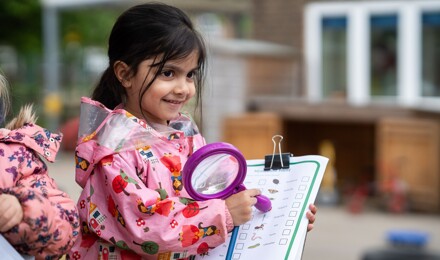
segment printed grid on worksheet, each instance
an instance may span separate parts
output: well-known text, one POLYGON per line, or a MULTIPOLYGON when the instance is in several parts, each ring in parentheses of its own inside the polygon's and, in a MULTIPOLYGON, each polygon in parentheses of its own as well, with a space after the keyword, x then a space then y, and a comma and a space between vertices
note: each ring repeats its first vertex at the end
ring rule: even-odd
MULTIPOLYGON (((304 218, 308 208, 308 199, 314 182, 319 169, 319 163, 315 161, 301 161, 297 163, 291 163, 290 168, 280 170, 264 171, 262 165, 252 164, 248 165, 248 172, 244 183, 247 188, 257 188, 261 189, 263 194, 270 198, 272 205, 272 210, 266 213, 254 209, 252 219, 248 223, 241 225, 238 233, 232 258, 236 260, 251 259, 262 259, 266 256, 272 259, 283 259, 289 256, 295 255, 297 250, 302 250, 302 248, 298 248, 298 243, 294 244, 294 239, 298 239, 305 234, 305 230, 300 229, 300 220, 304 218)), ((209 252, 207 259, 225 259, 229 242, 209 252)))

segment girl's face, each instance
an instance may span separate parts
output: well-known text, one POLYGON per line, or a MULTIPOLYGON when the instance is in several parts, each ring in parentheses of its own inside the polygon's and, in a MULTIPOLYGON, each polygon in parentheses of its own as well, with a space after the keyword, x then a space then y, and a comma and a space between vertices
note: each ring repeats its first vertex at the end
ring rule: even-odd
POLYGON ((143 113, 150 122, 167 125, 167 121, 171 120, 177 117, 183 106, 194 96, 196 91, 195 86, 195 80, 198 64, 198 53, 194 52, 182 60, 172 60, 167 62, 158 76, 150 87, 142 97, 140 109, 139 104, 139 100, 142 89, 152 78, 155 72, 155 68, 150 67, 154 60, 152 59, 146 60, 140 63, 138 71, 134 76, 128 78, 123 84, 126 88, 127 92, 127 101, 125 105, 126 110, 139 118, 143 118, 143 113))

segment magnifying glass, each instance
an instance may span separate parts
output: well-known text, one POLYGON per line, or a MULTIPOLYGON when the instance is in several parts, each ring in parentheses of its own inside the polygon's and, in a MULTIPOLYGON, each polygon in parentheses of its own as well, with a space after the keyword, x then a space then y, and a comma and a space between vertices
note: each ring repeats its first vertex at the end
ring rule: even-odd
MULTIPOLYGON (((246 161, 243 155, 237 148, 230 144, 221 142, 216 142, 204 146, 193 153, 187 161, 182 171, 182 181, 189 195, 196 200, 225 199, 230 196, 246 189, 243 183, 247 170, 246 161)), ((268 212, 271 208, 271 202, 269 198, 263 195, 256 196, 257 202, 254 207, 263 212, 268 212)))

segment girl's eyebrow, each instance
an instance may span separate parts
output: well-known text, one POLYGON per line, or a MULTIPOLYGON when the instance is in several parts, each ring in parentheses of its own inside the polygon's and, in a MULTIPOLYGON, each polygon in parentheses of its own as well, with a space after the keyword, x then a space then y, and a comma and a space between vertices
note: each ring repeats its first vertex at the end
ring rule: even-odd
MULTIPOLYGON (((171 69, 175 71, 181 73, 179 72, 183 72, 186 71, 183 67, 176 64, 168 63, 164 65, 163 69, 171 69)), ((199 66, 197 66, 193 68, 189 70, 188 70, 189 72, 197 70, 199 70, 199 66)))

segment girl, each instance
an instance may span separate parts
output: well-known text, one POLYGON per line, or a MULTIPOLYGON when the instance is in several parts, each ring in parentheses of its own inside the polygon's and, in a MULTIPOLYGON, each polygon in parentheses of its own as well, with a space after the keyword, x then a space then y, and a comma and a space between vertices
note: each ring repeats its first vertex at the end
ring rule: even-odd
MULTIPOLYGON (((58 189, 52 178, 48 177, 46 164, 41 160, 40 155, 50 162, 54 161, 61 142, 61 135, 53 134, 35 124, 36 120, 30 105, 22 108, 18 116, 8 123, 5 128, 0 128, 0 232, 20 253, 33 256, 37 259, 56 259, 66 253, 72 246, 78 234, 79 226, 77 209, 74 202, 63 192, 58 189)), ((0 125, 2 125, 9 109, 9 102, 7 84, 5 79, 0 73, 0 125)))
MULTIPOLYGON (((205 46, 200 36, 195 30, 189 18, 179 9, 164 4, 150 3, 131 7, 119 17, 112 30, 109 40, 109 66, 95 89, 91 99, 82 98, 79 138, 76 150, 76 180, 84 188, 78 203, 82 228, 80 238, 68 255, 74 259, 180 259, 199 254, 205 254, 209 249, 224 243, 228 233, 234 226, 247 222, 250 218, 259 190, 251 189, 235 194, 225 200, 194 201, 190 199, 181 181, 181 171, 188 157, 205 143, 196 126, 189 116, 180 113, 181 108, 194 96, 199 104, 206 56, 205 46)), ((314 206, 308 220, 313 223, 315 210, 314 206)))

